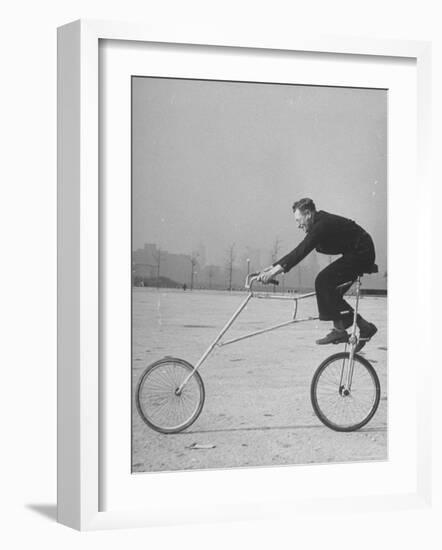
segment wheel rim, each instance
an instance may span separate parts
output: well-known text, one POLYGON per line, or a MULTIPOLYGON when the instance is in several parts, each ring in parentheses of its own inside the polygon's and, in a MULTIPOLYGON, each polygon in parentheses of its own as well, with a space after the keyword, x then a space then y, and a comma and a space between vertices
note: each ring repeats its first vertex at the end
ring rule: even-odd
POLYGON ((333 427, 342 430, 356 429, 368 422, 376 410, 379 397, 379 391, 372 372, 355 356, 354 361, 354 369, 351 389, 349 393, 343 390, 343 385, 349 362, 348 358, 340 357, 326 364, 318 374, 315 386, 314 397, 320 418, 333 427))
POLYGON ((188 364, 172 360, 155 365, 149 370, 141 381, 137 396, 139 409, 147 423, 160 431, 171 432, 181 429, 190 424, 199 413, 201 407, 202 393, 200 381, 197 372, 190 378, 179 394, 176 391, 193 370, 188 364))

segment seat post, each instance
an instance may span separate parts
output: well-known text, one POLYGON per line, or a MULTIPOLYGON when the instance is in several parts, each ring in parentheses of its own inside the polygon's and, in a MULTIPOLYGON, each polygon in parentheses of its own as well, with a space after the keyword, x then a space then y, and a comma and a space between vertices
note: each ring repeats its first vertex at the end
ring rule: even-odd
POLYGON ((351 334, 353 337, 356 333, 356 328, 358 311, 360 294, 361 281, 361 277, 359 275, 356 281, 356 302, 354 312, 353 322, 351 334))

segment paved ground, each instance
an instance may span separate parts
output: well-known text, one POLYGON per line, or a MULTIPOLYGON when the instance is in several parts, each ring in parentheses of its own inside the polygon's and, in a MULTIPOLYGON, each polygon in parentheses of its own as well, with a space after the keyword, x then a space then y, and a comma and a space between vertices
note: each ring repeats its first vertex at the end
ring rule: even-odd
MULTIPOLYGON (((380 297, 364 297, 360 303, 361 314, 378 325, 379 332, 361 353, 373 364, 379 376, 382 391, 379 409, 369 424, 356 433, 337 433, 325 427, 316 417, 310 402, 310 383, 317 366, 329 355, 343 350, 343 346, 317 346, 313 341, 328 331, 330 324, 308 321, 217 349, 200 369, 206 392, 206 400, 200 417, 190 428, 179 434, 166 435, 155 432, 142 421, 134 405, 132 466, 134 472, 158 471, 377 460, 385 460, 387 456, 387 299, 380 297), (215 446, 209 449, 191 449, 192 444, 215 446)), ((147 365, 167 355, 184 358, 194 365, 245 296, 241 293, 198 291, 190 292, 136 288, 133 297, 133 389, 147 365)), ((227 334, 229 338, 290 319, 292 302, 253 299, 227 334)), ((298 317, 316 315, 315 298, 300 301, 298 317)))

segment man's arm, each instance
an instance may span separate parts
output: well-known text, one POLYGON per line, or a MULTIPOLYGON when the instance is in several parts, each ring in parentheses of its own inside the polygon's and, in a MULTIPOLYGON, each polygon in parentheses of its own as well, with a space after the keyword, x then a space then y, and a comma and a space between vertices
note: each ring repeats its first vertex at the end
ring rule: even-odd
POLYGON ((273 264, 274 267, 279 266, 285 273, 289 271, 300 262, 316 247, 318 239, 318 232, 315 228, 312 232, 307 234, 301 243, 290 252, 286 255, 273 264))

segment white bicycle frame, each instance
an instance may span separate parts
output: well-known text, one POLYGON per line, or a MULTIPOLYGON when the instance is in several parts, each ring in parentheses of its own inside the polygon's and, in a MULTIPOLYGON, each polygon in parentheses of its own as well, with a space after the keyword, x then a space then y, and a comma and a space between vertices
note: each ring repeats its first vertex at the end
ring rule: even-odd
MULTIPOLYGON (((176 391, 177 396, 181 394, 182 390, 193 375, 201 366, 216 346, 221 347, 255 336, 281 328, 292 324, 319 319, 319 317, 309 317, 298 319, 296 317, 299 301, 316 295, 316 293, 312 292, 297 296, 287 296, 253 291, 253 285, 258 279, 258 275, 253 274, 246 276, 245 288, 250 291, 247 296, 222 329, 216 338, 210 345, 198 361, 193 370, 185 379, 176 391), (228 330, 253 297, 261 299, 288 300, 293 302, 293 311, 292 318, 288 321, 256 331, 248 333, 239 337, 223 342, 221 340, 224 335, 228 330)), ((360 289, 361 284, 359 276, 356 282, 356 302, 351 333, 348 342, 350 346, 349 359, 349 367, 347 370, 345 384, 342 384, 344 377, 345 368, 342 369, 340 386, 346 391, 350 392, 353 375, 355 347, 359 340, 356 331, 356 323, 359 303, 360 289)), ((349 283, 344 283, 342 287, 349 283)))
POLYGON ((216 346, 221 347, 249 338, 287 326, 296 323, 312 320, 317 320, 319 317, 309 317, 301 319, 296 319, 298 305, 298 301, 310 297, 315 296, 315 291, 298 296, 286 296, 253 291, 253 285, 258 279, 258 275, 252 274, 246 277, 245 288, 249 291, 247 296, 222 329, 214 341, 210 345, 195 365, 193 372, 188 375, 176 392, 179 395, 189 380, 193 375, 201 366, 216 346), (224 342, 220 342, 222 338, 252 298, 293 301, 293 311, 292 318, 288 321, 246 334, 241 336, 224 342))

